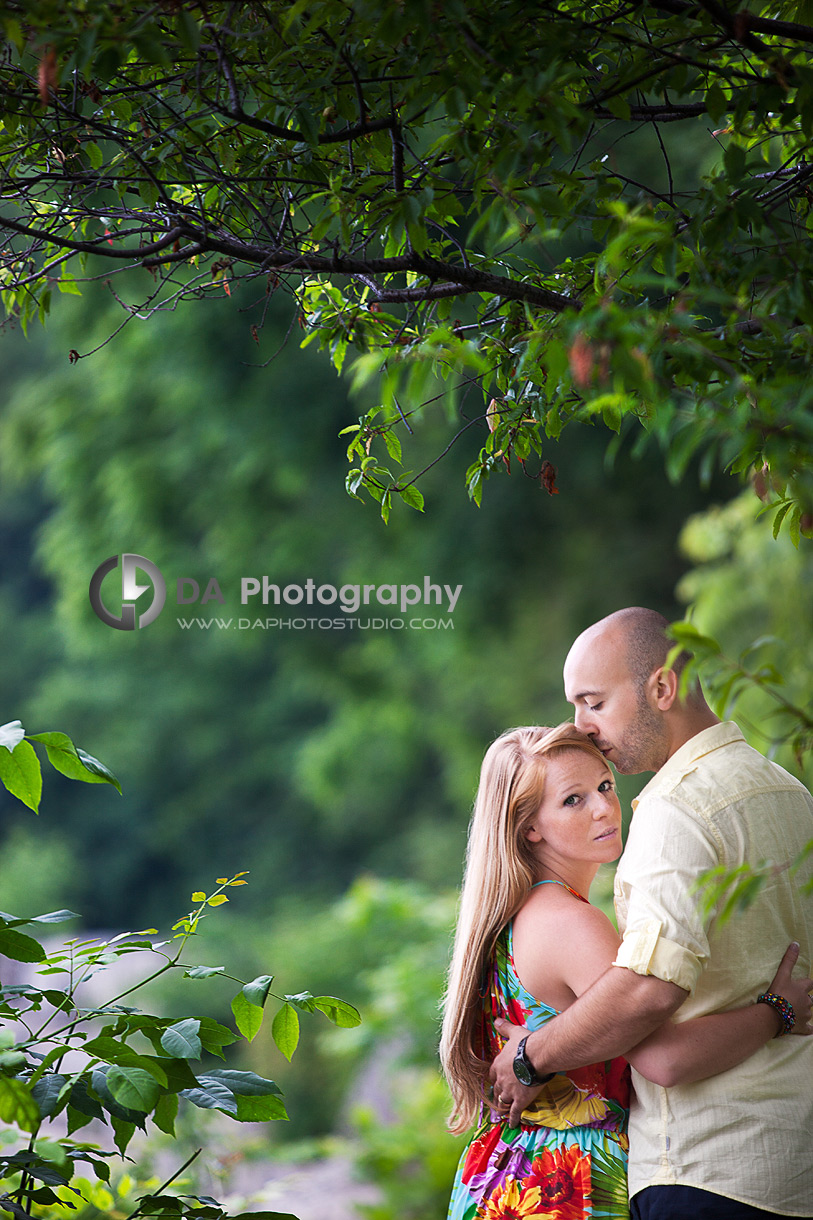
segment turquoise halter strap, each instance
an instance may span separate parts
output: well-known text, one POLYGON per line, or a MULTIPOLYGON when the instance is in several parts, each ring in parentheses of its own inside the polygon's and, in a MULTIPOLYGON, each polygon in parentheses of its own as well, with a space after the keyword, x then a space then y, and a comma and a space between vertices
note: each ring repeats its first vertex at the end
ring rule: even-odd
POLYGON ((541 885, 548 884, 556 884, 560 885, 582 901, 589 904, 588 900, 574 889, 562 881, 554 879, 548 879, 536 883, 530 888, 536 888, 541 885))

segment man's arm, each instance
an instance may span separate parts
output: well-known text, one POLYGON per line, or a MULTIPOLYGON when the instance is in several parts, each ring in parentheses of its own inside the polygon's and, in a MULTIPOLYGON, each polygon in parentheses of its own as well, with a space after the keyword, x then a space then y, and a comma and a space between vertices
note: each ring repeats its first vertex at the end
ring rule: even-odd
MULTIPOLYGON (((676 1012, 689 994, 683 988, 653 976, 641 975, 623 967, 611 966, 584 994, 554 1020, 529 1035, 525 1050, 538 1075, 571 1069, 610 1059, 631 1049, 676 1012)), ((522 1111, 540 1089, 523 1087, 513 1073, 513 1060, 519 1040, 527 1031, 498 1020, 496 1027, 501 1036, 508 1038, 507 1044, 493 1062, 490 1073, 495 1096, 510 1106, 509 1120, 512 1126, 518 1126, 522 1111)))

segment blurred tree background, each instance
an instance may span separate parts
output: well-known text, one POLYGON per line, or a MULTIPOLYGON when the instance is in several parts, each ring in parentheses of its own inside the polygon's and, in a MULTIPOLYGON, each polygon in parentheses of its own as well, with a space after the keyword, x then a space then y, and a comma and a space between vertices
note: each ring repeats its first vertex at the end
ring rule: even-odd
MULTIPOLYGON (((544 444, 559 492, 550 496, 517 465, 491 481, 481 509, 465 497, 459 476, 490 438, 483 418, 458 440, 453 474, 441 460, 421 479, 426 514, 395 507, 389 522, 345 493, 347 429, 378 400, 369 382, 353 396, 315 344, 303 348, 297 304, 272 296, 259 341, 251 323, 252 289, 241 284, 142 323, 135 315, 111 344, 122 310, 93 262, 82 296, 60 295, 45 331, 24 335, 9 323, 2 338, 4 392, 0 413, 0 611, 4 625, 3 720, 19 717, 32 732, 58 727, 116 771, 125 794, 52 781, 38 819, 4 793, 0 795, 1 907, 24 915, 70 904, 90 928, 167 927, 197 888, 219 875, 250 869, 250 883, 202 940, 201 955, 212 962, 221 947, 244 977, 274 972, 282 990, 341 994, 361 1009, 365 1023, 355 1032, 303 1032, 304 1049, 283 1071, 264 1031, 251 1046, 252 1066, 279 1078, 293 1121, 268 1140, 317 1138, 353 1129, 361 1170, 385 1190, 377 1220, 441 1215, 457 1149, 444 1130, 445 1099, 435 1064, 438 1011, 471 804, 483 749, 509 724, 566 720, 560 668, 573 636, 597 618, 627 604, 648 605, 677 620, 691 603, 696 627, 717 637, 734 659, 760 637, 776 638, 749 655, 757 668, 769 654, 781 667, 787 699, 806 707, 813 650, 811 541, 774 533, 752 487, 668 448, 634 455, 626 437, 607 461, 607 430, 587 415, 544 444), (177 620, 273 616, 238 604, 243 575, 288 583, 462 585, 451 629, 182 629, 177 620), (168 605, 144 631, 112 632, 90 610, 87 582, 102 560, 125 551, 148 557, 168 579, 168 605), (175 581, 218 582, 226 601, 175 607, 175 581), (368 1072, 389 1103, 389 1126, 378 1123, 375 1109, 349 1114, 368 1072)), ((444 449, 460 420, 427 408, 411 441, 410 466, 422 470, 444 449)), ((777 702, 753 688, 736 711, 753 744, 772 750, 777 702)), ((697 176, 713 155, 695 133, 669 136, 675 175, 697 176)), ((625 173, 634 183, 653 159, 652 130, 624 143, 625 173)), ((778 759, 811 782, 813 773, 783 745, 778 759)), ((619 790, 627 808, 641 780, 622 776, 619 790)))

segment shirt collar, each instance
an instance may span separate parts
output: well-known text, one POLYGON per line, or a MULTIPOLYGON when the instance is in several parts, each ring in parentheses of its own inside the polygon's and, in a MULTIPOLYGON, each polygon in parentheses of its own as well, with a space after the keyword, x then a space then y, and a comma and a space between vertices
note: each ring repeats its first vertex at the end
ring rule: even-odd
POLYGON ((670 785, 693 770, 700 759, 716 750, 736 741, 746 740, 735 722, 727 721, 712 726, 693 736, 668 758, 666 762, 631 803, 633 811, 641 799, 646 795, 653 795, 663 787, 670 785))

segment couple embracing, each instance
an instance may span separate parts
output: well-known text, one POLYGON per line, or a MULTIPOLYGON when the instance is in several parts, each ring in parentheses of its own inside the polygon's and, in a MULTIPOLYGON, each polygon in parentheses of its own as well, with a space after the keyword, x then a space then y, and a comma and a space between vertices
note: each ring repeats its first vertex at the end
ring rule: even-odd
POLYGON ((813 857, 796 873, 787 867, 813 842, 813 798, 799 781, 747 745, 736 724, 719 722, 696 686, 684 698, 679 691, 680 659, 668 669, 667 620, 649 609, 627 608, 598 622, 576 639, 564 666, 565 694, 575 710, 573 724, 513 729, 492 743, 484 759, 469 837, 466 871, 445 1009, 441 1056, 455 1104, 452 1130, 477 1129, 461 1158, 449 1210, 450 1220, 576 1220, 630 1216, 642 1220, 765 1220, 769 1216, 813 1217, 813 1041, 809 1040, 813 898, 805 889, 813 857), (726 921, 704 913, 696 882, 710 871, 767 863, 776 866, 749 906, 726 921), (623 856, 620 807, 609 762, 621 773, 656 772, 637 799, 623 856), (598 866, 619 858, 614 891, 619 933, 587 897, 598 866))

